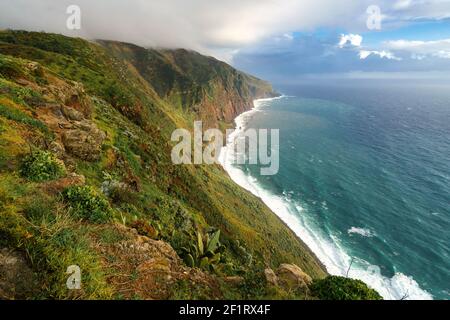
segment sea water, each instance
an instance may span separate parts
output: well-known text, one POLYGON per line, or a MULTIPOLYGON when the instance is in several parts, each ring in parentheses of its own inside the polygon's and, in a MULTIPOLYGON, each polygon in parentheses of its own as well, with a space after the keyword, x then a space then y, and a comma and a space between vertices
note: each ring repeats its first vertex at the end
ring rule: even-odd
MULTIPOLYGON (((279 87, 285 96, 255 101, 255 108, 236 118, 236 129, 257 128, 280 129, 280 168, 277 175, 261 177, 258 165, 234 165, 229 151, 221 161, 233 180, 262 199, 312 250, 325 265, 329 273, 363 280, 387 299, 450 299, 450 86, 422 83, 342 82, 336 83, 308 83, 279 87)), ((230 135, 229 142, 236 136, 230 135)))

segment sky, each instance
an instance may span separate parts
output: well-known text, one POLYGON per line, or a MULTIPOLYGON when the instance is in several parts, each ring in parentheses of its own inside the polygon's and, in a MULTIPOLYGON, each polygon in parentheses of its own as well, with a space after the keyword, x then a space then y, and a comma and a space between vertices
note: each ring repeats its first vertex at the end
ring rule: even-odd
POLYGON ((294 81, 298 78, 340 75, 345 77, 420 76, 450 77, 450 0, 317 0, 313 1, 293 0, 223 0, 219 1, 203 0, 58 0, 0 0, 0 29, 17 29, 52 32, 92 39, 108 39, 129 42, 148 47, 189 48, 225 61, 240 69, 272 81, 294 81), (77 5, 80 9, 80 30, 67 29, 66 22, 70 15, 66 12, 68 5, 77 5))

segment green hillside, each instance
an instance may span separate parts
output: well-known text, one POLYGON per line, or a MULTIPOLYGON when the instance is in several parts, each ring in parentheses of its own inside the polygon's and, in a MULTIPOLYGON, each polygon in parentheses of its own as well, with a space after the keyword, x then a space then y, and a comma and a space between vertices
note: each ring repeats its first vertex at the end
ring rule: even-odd
MULTIPOLYGON (((107 41, 92 42, 53 34, 3 30, 0 34, 0 272, 2 255, 15 257, 22 276, 16 279, 16 283, 0 282, 0 297, 109 299, 272 298, 313 298, 306 286, 290 285, 282 275, 291 272, 319 279, 327 275, 323 267, 298 238, 256 197, 237 186, 219 165, 173 165, 170 156, 172 145, 170 135, 175 128, 192 128, 194 119, 202 119, 212 126, 228 128, 236 115, 250 108, 254 98, 276 95, 268 83, 236 70, 221 61, 186 50, 154 50, 123 43, 107 41), (66 269, 70 265, 78 265, 82 273, 82 290, 68 290, 66 269), (279 284, 269 283, 272 268, 279 284), (299 271, 280 264, 296 265, 299 271)), ((20 272, 12 268, 9 273, 20 272)))

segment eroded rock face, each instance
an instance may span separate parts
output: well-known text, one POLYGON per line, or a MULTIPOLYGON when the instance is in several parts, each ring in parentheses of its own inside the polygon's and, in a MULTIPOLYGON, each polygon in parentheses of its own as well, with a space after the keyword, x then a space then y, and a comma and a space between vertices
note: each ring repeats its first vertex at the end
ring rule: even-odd
POLYGON ((75 123, 72 128, 65 130, 62 134, 62 141, 67 152, 81 159, 89 161, 94 161, 99 159, 101 152, 101 146, 106 137, 105 133, 97 128, 97 127, 93 122, 86 120, 82 120, 82 121, 75 123))

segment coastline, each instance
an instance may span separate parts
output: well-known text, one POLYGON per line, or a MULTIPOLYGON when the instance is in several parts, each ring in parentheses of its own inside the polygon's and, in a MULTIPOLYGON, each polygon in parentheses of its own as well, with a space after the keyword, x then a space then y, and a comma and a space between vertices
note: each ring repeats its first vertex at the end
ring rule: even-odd
POLYGON ((235 183, 261 200, 261 201, 272 213, 287 229, 308 252, 316 260, 317 264, 321 267, 325 274, 330 275, 325 264, 323 262, 311 248, 307 244, 289 225, 280 215, 276 213, 274 209, 266 202, 256 188, 246 182, 245 180, 239 179, 237 174, 242 171, 234 166, 228 161, 229 151, 229 145, 241 131, 245 130, 246 120, 254 113, 259 111, 259 102, 270 101, 289 97, 281 94, 275 97, 257 99, 253 100, 253 108, 238 115, 234 120, 235 126, 234 130, 230 135, 226 137, 226 145, 221 150, 219 157, 220 164, 224 170, 235 183))
MULTIPOLYGON (((255 99, 253 103, 254 108, 242 113, 235 118, 235 129, 227 138, 226 146, 222 148, 219 158, 220 164, 234 182, 260 199, 285 226, 293 233, 298 240, 312 255, 327 274, 349 277, 349 271, 351 267, 351 278, 360 279, 378 291, 385 299, 396 300, 401 299, 407 291, 410 299, 434 299, 429 293, 422 290, 414 279, 398 272, 394 274, 391 278, 381 275, 378 266, 360 267, 353 264, 353 258, 348 255, 343 248, 336 244, 323 238, 320 234, 308 226, 306 222, 291 211, 281 196, 274 195, 257 184, 257 179, 244 173, 240 168, 236 167, 230 159, 234 159, 235 154, 230 145, 239 133, 246 130, 246 126, 253 114, 260 111, 261 103, 278 99, 287 98, 283 95, 272 98, 255 99)), ((298 212, 304 209, 297 205, 298 212)))

